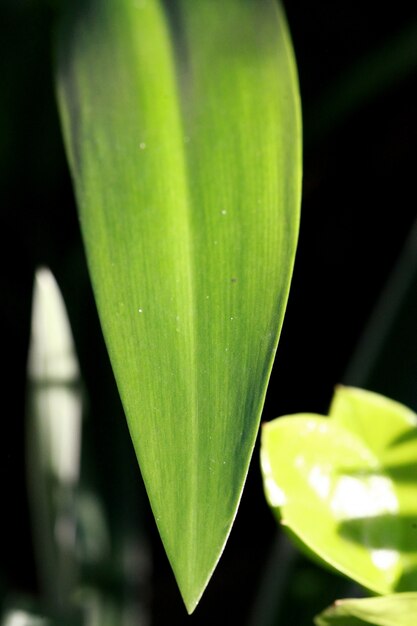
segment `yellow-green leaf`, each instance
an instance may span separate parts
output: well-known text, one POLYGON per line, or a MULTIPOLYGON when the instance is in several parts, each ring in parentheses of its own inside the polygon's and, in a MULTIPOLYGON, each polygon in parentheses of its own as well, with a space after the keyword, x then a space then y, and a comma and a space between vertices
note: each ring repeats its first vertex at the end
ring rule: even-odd
POLYGON ((367 625, 376 626, 415 626, 416 622, 417 608, 417 593, 400 593, 378 598, 349 599, 337 601, 334 606, 330 607, 314 619, 316 626, 363 626, 367 625))
POLYGON ((294 60, 283 12, 274 0, 171 0, 87 0, 69 5, 58 33, 57 90, 66 144, 76 191, 82 229, 100 318, 132 437, 156 521, 188 610, 194 609, 221 554, 236 513, 258 427, 264 397, 287 300, 298 232, 301 167, 301 136, 299 101, 294 60))
POLYGON ((328 417, 313 415, 284 416, 264 426, 262 441, 262 462, 265 490, 268 502, 290 531, 310 554, 377 593, 388 593, 394 591, 414 591, 417 586, 417 415, 408 408, 381 395, 354 388, 338 387, 328 417))

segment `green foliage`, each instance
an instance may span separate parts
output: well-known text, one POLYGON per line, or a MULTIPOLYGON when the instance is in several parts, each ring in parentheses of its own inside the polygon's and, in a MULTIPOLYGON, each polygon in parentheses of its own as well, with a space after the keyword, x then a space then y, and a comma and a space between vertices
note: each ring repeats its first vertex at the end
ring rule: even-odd
MULTIPOLYGON (((258 7, 274 14, 270 0, 131 0, 4 0, 0 5, 2 95, 0 109, 1 280, 4 294, 1 322, 6 369, 3 398, 2 517, 0 580, 1 625, 91 626, 184 623, 184 611, 160 546, 153 553, 152 584, 148 572, 149 542, 141 535, 149 520, 138 470, 97 322, 58 125, 51 68, 51 37, 55 19, 67 4, 69 13, 59 32, 61 85, 75 87, 68 96, 68 143, 73 142, 73 169, 78 180, 78 195, 103 205, 114 203, 107 190, 121 176, 123 202, 130 202, 132 180, 146 203, 156 196, 182 207, 192 218, 167 238, 163 215, 159 214, 161 240, 168 241, 167 256, 172 255, 172 241, 183 232, 201 242, 206 232, 196 230, 200 213, 226 193, 231 208, 242 190, 253 198, 252 183, 261 172, 263 185, 276 170, 278 194, 282 192, 281 165, 269 160, 269 151, 282 127, 264 115, 267 94, 278 78, 257 72, 265 49, 277 47, 275 20, 240 18, 258 7), (81 366, 63 373, 62 367, 75 349, 65 320, 59 341, 50 309, 56 288, 52 279, 42 286, 38 273, 32 323, 42 307, 46 313, 45 332, 31 338, 29 380, 25 381, 33 274, 41 264, 52 268, 64 295, 81 366), (245 87, 245 72, 231 72, 234 50, 248 57, 259 102, 259 128, 252 121, 255 93, 245 87), (130 57, 151 58, 146 77, 133 76, 130 57), (91 132, 96 117, 100 125, 108 119, 121 131, 109 137, 91 132), (93 24, 96 18, 103 24, 103 10, 116 12, 104 37, 93 24), (90 71, 73 70, 77 47, 88 56, 90 71), (174 124, 156 126, 156 119, 163 121, 170 101, 174 124), (78 100, 80 76, 90 103, 78 100), (137 141, 143 158, 128 153, 137 141), (256 160, 252 146, 256 141, 263 157, 256 160), (78 172, 88 167, 85 189, 78 172), (105 192, 99 194, 100 177, 107 177, 105 192), (125 105, 131 89, 134 114, 125 105), (159 42, 165 41, 165 73, 159 42), (115 32, 121 44, 107 45, 115 32), (112 165, 101 168, 111 151, 112 165), (149 191, 157 170, 157 189, 149 191), (155 21, 143 19, 154 10, 155 21), (206 86, 212 95, 204 103, 206 86)), ((416 409, 416 242, 414 230, 360 344, 348 373, 342 375, 351 352, 415 215, 414 196, 416 91, 412 80, 417 58, 415 8, 404 0, 390 12, 377 12, 364 2, 358 21, 357 8, 348 3, 287 3, 302 80, 306 152, 303 235, 286 332, 263 418, 313 406, 321 414, 335 381, 380 392, 416 409)), ((270 549, 273 524, 252 479, 259 485, 255 466, 234 538, 193 624, 233 622, 247 626, 311 625, 312 617, 336 598, 356 595, 356 584, 305 559, 278 528, 276 548, 270 549), (268 592, 253 602, 260 574, 267 579, 268 592), (265 553, 273 566, 265 569, 265 553)), ((371 555, 392 540, 401 545, 401 564, 414 571, 414 553, 405 512, 397 520, 376 516, 357 527, 356 517, 337 529, 349 547, 369 539, 371 555)), ((189 366, 179 384, 185 386, 185 375, 223 393, 235 381, 248 374, 247 335, 240 326, 234 339, 233 369, 212 368, 212 355, 202 348, 206 369, 217 378, 214 384, 189 366)), ((340 624, 362 624, 366 614, 375 623, 377 602, 386 618, 394 613, 385 601, 349 601, 326 613, 340 624)), ((220 224, 233 224, 221 241, 228 259, 239 245, 234 210, 219 205, 220 224)), ((383 474, 405 493, 416 475, 410 434, 408 465, 383 474)), ((246 459, 236 458, 236 466, 246 464, 260 403, 253 410, 252 432, 241 430, 246 459)), ((162 247, 156 240, 141 275, 144 283, 162 247)), ((224 340, 216 315, 213 330, 206 318, 207 341, 224 340)), ((194 451, 189 459, 177 485, 189 484, 194 451)), ((185 416, 175 416, 186 455, 185 416)), ((220 428, 217 398, 211 408, 216 439, 220 428)), ((183 247, 175 265, 184 267, 192 246, 183 247)), ((167 338, 164 323, 160 335, 149 338, 158 346, 167 338)), ((121 241, 118 228, 109 228, 108 241, 121 241)), ((245 406, 239 424, 248 427, 250 407, 245 406)), ((129 292, 136 297, 143 284, 135 278, 129 292)), ((275 239, 268 232, 263 261, 275 239)), ((407 620, 413 622, 415 607, 406 604, 407 620)), ((141 372, 137 392, 150 373, 141 372)), ((207 256, 194 257, 205 270, 207 256)), ((199 267, 193 288, 201 289, 199 267)), ((167 375, 159 388, 172 387, 167 375)), ((156 278, 167 294, 166 278, 156 278)), ((184 343, 183 329, 179 329, 178 345, 184 343)), ((217 475, 219 491, 228 491, 217 475)), ((374 454, 366 442, 366 458, 374 454)), ((268 196, 267 184, 259 195, 268 196)), ((286 154, 294 147, 289 139, 286 154)), ((257 255, 252 261, 259 272, 257 255)))
POLYGON ((59 31, 57 78, 59 104, 97 306, 131 434, 158 527, 188 610, 193 611, 221 554, 236 513, 255 440, 267 384, 286 306, 298 231, 301 171, 301 127, 295 64, 283 13, 273 0, 257 2, 177 1, 167 13, 158 1, 111 0, 107 2, 89 1, 70 6, 59 31))
POLYGON ((417 485, 414 479, 417 462, 416 414, 404 406, 377 394, 353 388, 338 387, 328 417, 307 414, 283 417, 264 426, 262 440, 262 464, 266 497, 283 524, 312 553, 329 565, 378 593, 387 593, 394 590, 415 590, 417 583, 417 485))
POLYGON ((336 604, 326 610, 315 619, 316 626, 362 626, 366 625, 379 626, 414 626, 416 622, 417 608, 417 593, 401 593, 378 598, 352 599, 342 600, 335 603, 336 604))

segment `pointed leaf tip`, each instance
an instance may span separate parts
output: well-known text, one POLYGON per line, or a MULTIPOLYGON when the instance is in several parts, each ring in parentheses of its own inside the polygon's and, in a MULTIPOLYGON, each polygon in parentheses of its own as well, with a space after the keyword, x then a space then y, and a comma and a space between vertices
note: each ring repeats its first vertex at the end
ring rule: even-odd
POLYGON ((67 150, 75 185, 84 241, 100 318, 131 434, 155 518, 188 611, 192 613, 220 557, 236 513, 255 440, 266 389, 287 300, 298 232, 301 178, 301 121, 295 66, 284 17, 275 0, 221 2, 176 0, 172 13, 162 1, 85 0, 76 11, 71 5, 61 24, 57 70, 58 97, 67 150))

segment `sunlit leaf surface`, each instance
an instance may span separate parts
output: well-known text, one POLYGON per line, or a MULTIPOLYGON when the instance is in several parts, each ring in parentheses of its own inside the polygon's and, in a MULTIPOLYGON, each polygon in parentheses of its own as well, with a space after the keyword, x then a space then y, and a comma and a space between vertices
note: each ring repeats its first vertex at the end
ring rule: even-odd
POLYGON ((413 591, 417 586, 417 415, 404 406, 377 394, 353 388, 338 387, 328 417, 307 414, 282 417, 264 426, 262 441, 262 465, 266 495, 269 503, 284 524, 303 546, 321 560, 376 592, 387 593, 393 590, 413 591))
POLYGON ((91 274, 103 330, 140 465, 158 527, 188 610, 194 609, 220 556, 236 512, 255 439, 267 384, 286 305, 297 237, 301 166, 299 99, 293 57, 283 13, 275 0, 192 0, 162 1, 152 0, 85 0, 68 4, 68 14, 60 27, 57 72, 58 98, 91 274))
POLYGON ((363 626, 367 625, 378 626, 415 626, 417 613, 417 593, 401 593, 378 598, 350 599, 337 601, 334 606, 330 607, 318 616, 316 617, 315 622, 316 626, 363 626))

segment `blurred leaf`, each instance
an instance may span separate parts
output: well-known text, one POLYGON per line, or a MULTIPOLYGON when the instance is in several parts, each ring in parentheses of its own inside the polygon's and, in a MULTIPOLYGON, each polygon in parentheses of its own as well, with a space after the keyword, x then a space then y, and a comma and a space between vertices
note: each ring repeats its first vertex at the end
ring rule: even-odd
POLYGON ((338 387, 328 417, 305 414, 284 417, 264 425, 262 436, 262 467, 267 500, 284 524, 305 549, 332 567, 378 593, 387 593, 393 590, 414 590, 417 586, 417 442, 417 416, 404 406, 377 394, 353 388, 338 387))
POLYGON ((46 267, 36 271, 33 299, 30 345, 28 363, 27 451, 29 491, 37 562, 43 590, 51 606, 57 609, 69 606, 73 589, 79 579, 76 533, 76 490, 79 481, 81 445, 82 399, 80 372, 69 322, 61 293, 51 272, 46 267))
POLYGON ((378 598, 350 599, 337 601, 334 606, 330 607, 314 619, 316 626, 359 626, 370 624, 373 626, 415 626, 416 622, 417 608, 417 593, 402 593, 378 598))
POLYGON ((236 513, 255 439, 267 384, 286 305, 298 231, 301 166, 299 99, 293 55, 283 12, 273 0, 253 2, 200 0, 163 3, 157 0, 89 0, 70 6, 60 29, 57 80, 61 116, 80 212, 80 217, 99 314, 137 455, 158 527, 188 610, 193 611, 218 561, 236 513))

